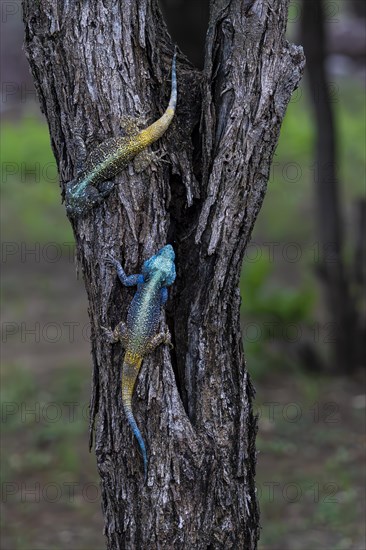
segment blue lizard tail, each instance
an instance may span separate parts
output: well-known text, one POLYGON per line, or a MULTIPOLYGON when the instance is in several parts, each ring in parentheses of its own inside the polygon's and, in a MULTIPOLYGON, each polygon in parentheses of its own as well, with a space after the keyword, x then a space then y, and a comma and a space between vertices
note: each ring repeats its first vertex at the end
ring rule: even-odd
POLYGON ((144 465, 144 477, 146 482, 147 476, 147 453, 145 444, 140 431, 138 427, 132 411, 132 396, 135 384, 140 368, 142 360, 142 357, 138 355, 131 355, 127 350, 122 369, 122 401, 125 413, 127 417, 128 421, 137 440, 142 454, 144 465))
POLYGON ((124 403, 124 408, 128 421, 137 440, 142 454, 144 466, 144 477, 145 483, 147 478, 147 453, 145 444, 143 438, 134 418, 131 407, 124 403))
POLYGON ((168 108, 173 109, 173 111, 175 111, 177 102, 177 89, 176 68, 176 47, 175 47, 172 64, 171 75, 171 94, 168 108))

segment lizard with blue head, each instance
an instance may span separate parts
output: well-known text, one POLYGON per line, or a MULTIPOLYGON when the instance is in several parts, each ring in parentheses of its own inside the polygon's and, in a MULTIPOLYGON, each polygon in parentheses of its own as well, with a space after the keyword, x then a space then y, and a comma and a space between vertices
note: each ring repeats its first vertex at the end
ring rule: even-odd
POLYGON ((171 346, 171 338, 168 330, 157 333, 160 313, 168 298, 168 287, 174 283, 176 276, 175 263, 174 265, 175 255, 172 245, 166 245, 153 256, 144 262, 141 274, 127 276, 120 263, 109 254, 106 261, 116 269, 119 279, 124 286, 137 286, 137 290, 129 308, 126 323, 120 322, 113 331, 109 329, 102 327, 110 343, 121 342, 125 350, 125 354, 122 369, 122 399, 123 407, 129 423, 138 442, 143 457, 145 481, 147 477, 147 453, 144 441, 133 414, 132 407, 132 397, 135 385, 141 366, 143 358, 146 354, 150 353, 159 345, 164 343, 171 346))

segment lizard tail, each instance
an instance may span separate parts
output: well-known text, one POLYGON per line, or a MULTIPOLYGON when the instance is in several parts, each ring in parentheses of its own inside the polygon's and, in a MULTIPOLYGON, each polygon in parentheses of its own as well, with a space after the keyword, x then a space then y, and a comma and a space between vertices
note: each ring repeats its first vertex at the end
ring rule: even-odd
POLYGON ((145 148, 160 138, 165 132, 171 123, 174 116, 177 102, 177 90, 176 67, 176 50, 175 48, 172 64, 171 87, 171 91, 170 100, 167 108, 163 115, 156 121, 147 128, 141 131, 138 137, 145 148))
POLYGON ((171 81, 172 79, 171 88, 171 92, 170 99, 167 110, 172 110, 174 115, 176 107, 177 101, 177 89, 176 68, 176 57, 177 53, 176 50, 176 46, 175 48, 172 63, 172 72, 171 81))
POLYGON ((146 482, 147 476, 147 453, 144 441, 133 414, 132 407, 132 396, 135 383, 141 366, 142 358, 134 358, 134 361, 124 361, 122 369, 122 401, 124 410, 131 428, 138 442, 142 454, 144 466, 144 477, 146 482))

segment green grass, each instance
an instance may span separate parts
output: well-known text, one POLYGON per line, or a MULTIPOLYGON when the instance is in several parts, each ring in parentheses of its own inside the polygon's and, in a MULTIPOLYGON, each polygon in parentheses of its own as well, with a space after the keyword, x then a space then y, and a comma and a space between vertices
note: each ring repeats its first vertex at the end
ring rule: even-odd
MULTIPOLYGON (((362 469, 358 468, 362 453, 354 444, 356 417, 350 417, 349 396, 346 392, 338 396, 339 406, 343 413, 336 424, 329 424, 313 421, 313 394, 310 398, 303 383, 294 387, 291 377, 279 377, 272 373, 271 383, 257 384, 257 391, 264 403, 256 405, 261 412, 259 421, 257 479, 258 493, 263 528, 258 548, 265 550, 282 547, 303 549, 308 548, 355 548, 362 535, 362 511, 359 504, 362 499, 362 469), (292 423, 287 421, 283 413, 289 401, 297 403, 302 413, 298 422, 292 423), (265 412, 267 403, 278 403, 274 417, 271 421, 265 412)), ((322 377, 320 410, 326 410, 327 392, 332 396, 339 382, 333 377, 322 377)), ((356 383, 351 391, 357 391, 356 383)))
POLYGON ((61 541, 63 530, 67 529, 72 537, 71 548, 103 548, 102 524, 99 501, 94 502, 89 494, 86 501, 83 491, 91 485, 97 489, 99 485, 94 456, 88 452, 88 418, 89 382, 85 378, 85 368, 75 365, 36 374, 19 366, 3 364, 1 374, 1 391, 3 422, 2 458, 1 479, 6 505, 2 519, 3 537, 12 543, 11 547, 17 550, 33 548, 56 549, 66 547, 61 541), (17 408, 11 416, 4 406, 7 402, 17 408), (50 517, 57 519, 51 534, 49 530, 50 517), (70 403, 75 403, 74 413, 70 415, 70 403), (15 492, 8 491, 7 487, 15 486, 15 492), (70 495, 70 483, 74 488, 70 495), (59 541, 53 545, 54 538, 59 541), (59 411, 59 418, 54 412, 59 411))
POLYGON ((30 243, 60 243, 73 241, 72 232, 61 203, 61 197, 55 160, 50 145, 48 130, 46 124, 38 119, 27 117, 16 123, 7 122, 2 125, 0 137, 2 145, 1 163, 2 167, 1 189, 2 195, 2 228, 7 241, 24 241, 30 243))
POLYGON ((339 84, 339 104, 334 104, 334 111, 337 128, 339 160, 340 181, 342 185, 342 194, 347 201, 350 201, 360 197, 364 197, 365 191, 365 130, 366 108, 364 97, 364 91, 360 86, 355 87, 354 82, 343 79, 339 84))
POLYGON ((3 427, 4 433, 11 434, 26 438, 29 444, 27 451, 9 461, 8 468, 21 472, 26 470, 35 471, 50 466, 52 470, 57 464, 71 472, 78 472, 80 467, 77 455, 77 442, 80 436, 86 434, 88 429, 87 409, 88 401, 88 388, 85 382, 85 369, 76 367, 61 369, 53 374, 52 380, 47 384, 37 385, 29 372, 20 367, 3 365, 2 370, 2 381, 3 427))

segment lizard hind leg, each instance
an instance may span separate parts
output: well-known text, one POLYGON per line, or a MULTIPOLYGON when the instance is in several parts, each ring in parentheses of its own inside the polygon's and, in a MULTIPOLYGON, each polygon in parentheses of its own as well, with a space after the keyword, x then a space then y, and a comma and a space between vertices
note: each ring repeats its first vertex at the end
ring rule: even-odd
POLYGON ((120 119, 120 123, 121 135, 126 136, 135 136, 141 131, 141 127, 147 124, 146 123, 145 119, 141 118, 135 118, 129 115, 125 115, 120 119))
POLYGON ((149 165, 153 164, 158 164, 162 157, 158 155, 153 151, 148 151, 145 149, 134 158, 133 163, 134 168, 135 172, 140 173, 146 169, 149 165))
POLYGON ((173 348, 173 345, 171 341, 171 336, 169 330, 168 330, 161 332, 152 337, 149 343, 147 344, 146 349, 146 353, 150 353, 155 350, 155 348, 162 344, 166 344, 167 345, 171 348, 173 348))
POLYGON ((164 159, 166 153, 159 155, 154 151, 148 151, 145 149, 133 159, 133 166, 135 170, 138 174, 146 169, 151 164, 158 164, 161 162, 165 162, 169 164, 167 160, 164 159))
MULTIPOLYGON (((140 132, 142 128, 146 127, 147 123, 146 119, 142 117, 136 118, 126 115, 120 119, 121 135, 131 137, 137 136, 140 132)), ((162 156, 160 156, 154 152, 143 149, 133 160, 133 164, 135 172, 139 173, 145 170, 149 165, 153 163, 157 164, 162 158, 162 156)))
POLYGON ((144 149, 134 158, 133 162, 134 170, 139 173, 145 170, 149 165, 153 164, 157 165, 163 162, 164 163, 169 164, 169 161, 164 158, 168 154, 165 152, 161 153, 144 149))

